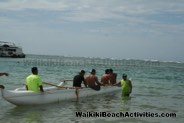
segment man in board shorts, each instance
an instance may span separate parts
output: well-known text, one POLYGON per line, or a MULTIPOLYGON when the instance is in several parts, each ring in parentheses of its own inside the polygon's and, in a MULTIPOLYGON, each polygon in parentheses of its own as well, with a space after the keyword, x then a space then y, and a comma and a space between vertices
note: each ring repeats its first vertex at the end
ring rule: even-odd
POLYGON ((93 89, 98 91, 99 89, 100 91, 100 86, 102 85, 98 80, 98 79, 96 75, 96 70, 94 69, 92 69, 89 75, 87 75, 85 79, 86 83, 88 86, 89 87, 93 89))
POLYGON ((73 81, 73 87, 81 87, 82 81, 84 84, 86 88, 87 86, 84 78, 85 72, 84 70, 81 70, 78 75, 74 76, 73 81))
POLYGON ((87 85, 84 78, 85 72, 84 70, 81 70, 78 75, 74 76, 73 81, 73 87, 75 87, 76 91, 75 91, 77 99, 78 102, 79 99, 79 90, 81 87, 82 81, 84 84, 86 88, 87 86, 87 85))

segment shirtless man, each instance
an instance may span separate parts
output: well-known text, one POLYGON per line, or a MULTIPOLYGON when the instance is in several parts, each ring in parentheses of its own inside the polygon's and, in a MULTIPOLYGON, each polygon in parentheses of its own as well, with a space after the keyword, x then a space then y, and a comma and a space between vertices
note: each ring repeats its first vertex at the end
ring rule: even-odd
POLYGON ((104 85, 108 85, 110 82, 110 77, 111 77, 109 73, 109 69, 106 69, 105 72, 106 73, 102 75, 101 80, 102 84, 104 85))
POLYGON ((112 71, 114 70, 110 69, 109 70, 110 80, 110 84, 112 84, 112 85, 116 83, 117 74, 112 71))
POLYGON ((87 87, 90 87, 94 89, 97 87, 99 88, 97 89, 100 89, 100 85, 102 85, 98 80, 97 76, 96 75, 96 70, 94 69, 93 68, 90 74, 86 76, 85 80, 87 85, 89 86, 87 87))

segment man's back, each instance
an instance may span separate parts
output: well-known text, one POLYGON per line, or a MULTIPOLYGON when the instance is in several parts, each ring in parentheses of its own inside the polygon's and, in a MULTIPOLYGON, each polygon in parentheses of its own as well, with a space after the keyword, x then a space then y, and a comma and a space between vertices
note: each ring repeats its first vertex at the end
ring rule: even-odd
POLYGON ((115 84, 116 82, 117 74, 115 73, 111 73, 110 76, 110 82, 111 84, 115 84))
POLYGON ((26 84, 28 88, 28 90, 35 91, 36 92, 40 91, 40 87, 42 84, 41 78, 37 75, 32 75, 34 74, 30 75, 26 78, 26 84))
POLYGON ((76 75, 73 80, 73 86, 76 87, 81 87, 81 84, 83 80, 84 82, 84 77, 81 75, 76 75))
POLYGON ((87 75, 85 79, 86 82, 88 86, 95 86, 97 81, 98 81, 96 76, 91 74, 89 75, 87 75))
POLYGON ((103 76, 102 74, 101 81, 103 84, 109 84, 110 80, 110 75, 108 74, 104 74, 103 76))

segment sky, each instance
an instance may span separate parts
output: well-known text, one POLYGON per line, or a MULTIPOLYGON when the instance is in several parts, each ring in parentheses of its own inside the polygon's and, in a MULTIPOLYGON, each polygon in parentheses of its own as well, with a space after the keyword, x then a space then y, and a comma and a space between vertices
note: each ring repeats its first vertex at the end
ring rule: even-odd
POLYGON ((130 58, 131 59, 144 59, 168 61, 184 61, 184 0, 0 0, 0 41, 10 41, 22 46, 24 53, 29 54, 56 55, 65 56, 94 57, 124 59, 130 58))

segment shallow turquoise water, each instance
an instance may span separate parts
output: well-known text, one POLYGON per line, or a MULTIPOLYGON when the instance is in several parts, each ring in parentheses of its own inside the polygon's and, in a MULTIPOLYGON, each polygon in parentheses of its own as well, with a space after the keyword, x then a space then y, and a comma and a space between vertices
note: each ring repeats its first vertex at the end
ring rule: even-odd
MULTIPOLYGON (((108 122, 125 122, 156 123, 154 122, 180 123, 184 122, 184 74, 184 63, 168 62, 133 60, 120 60, 112 59, 90 58, 67 57, 51 56, 44 56, 30 55, 25 59, 20 59, 0 58, 0 70, 10 72, 10 77, 0 77, 0 84, 6 85, 6 89, 14 89, 23 86, 26 76, 30 75, 30 70, 32 66, 37 66, 39 69, 39 73, 43 80, 43 81, 52 82, 56 84, 61 80, 66 79, 71 79, 77 74, 79 70, 84 69, 88 73, 94 67, 97 71, 97 76, 100 78, 106 68, 112 68, 118 75, 118 80, 121 80, 121 73, 127 73, 132 80, 133 86, 133 92, 130 98, 125 99, 121 97, 121 92, 80 99, 79 102, 67 101, 61 103, 30 107, 17 107, 7 102, 0 96, 0 123, 48 123, 53 122, 57 123, 64 122, 101 122, 99 123, 108 122), (98 118, 79 118, 75 116, 75 111, 90 112, 102 112, 106 111, 109 112, 137 112, 166 113, 176 113, 176 117, 172 118, 167 117, 161 118, 162 117, 156 118, 151 117, 147 118, 134 117, 130 118, 115 118, 111 117, 105 118, 104 117, 98 118)), ((73 85, 69 81, 68 85, 73 85)))

